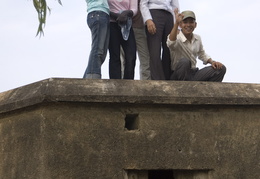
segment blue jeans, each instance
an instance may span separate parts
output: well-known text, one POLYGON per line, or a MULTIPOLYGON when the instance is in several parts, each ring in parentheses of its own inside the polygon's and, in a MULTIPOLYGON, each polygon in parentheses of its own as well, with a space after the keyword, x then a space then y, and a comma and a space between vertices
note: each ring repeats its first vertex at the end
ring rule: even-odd
POLYGON ((88 76, 95 74, 101 78, 101 66, 105 60, 107 53, 109 41, 110 29, 110 22, 109 15, 104 12, 100 11, 93 11, 88 14, 87 19, 87 23, 91 31, 92 39, 92 45, 90 54, 87 68, 84 74, 83 78, 92 78, 88 76))

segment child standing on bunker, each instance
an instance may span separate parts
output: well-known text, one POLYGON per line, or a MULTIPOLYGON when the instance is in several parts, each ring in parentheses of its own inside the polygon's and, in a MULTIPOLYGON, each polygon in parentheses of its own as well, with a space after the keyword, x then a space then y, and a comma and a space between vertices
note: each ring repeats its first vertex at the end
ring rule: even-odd
POLYGON ((171 77, 172 80, 195 81, 210 81, 221 82, 223 79, 226 72, 226 67, 222 63, 212 60, 211 57, 206 54, 203 47, 201 39, 199 35, 193 33, 197 25, 195 13, 191 11, 184 11, 180 14, 177 9, 173 12, 175 12, 176 22, 169 36, 168 37, 167 44, 171 52, 173 52, 171 67, 174 72, 171 77), (208 66, 199 70, 196 66, 197 61, 197 57, 202 60, 205 65, 209 63, 212 66, 208 66), (178 33, 178 27, 182 30, 178 33))

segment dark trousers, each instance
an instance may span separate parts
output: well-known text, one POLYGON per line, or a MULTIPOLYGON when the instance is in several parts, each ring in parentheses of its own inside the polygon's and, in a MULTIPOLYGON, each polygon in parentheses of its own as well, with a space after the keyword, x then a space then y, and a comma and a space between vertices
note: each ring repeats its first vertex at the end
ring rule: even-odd
POLYGON ((215 69, 211 66, 208 66, 199 70, 198 68, 194 69, 191 69, 191 63, 189 59, 184 59, 186 58, 182 59, 177 63, 174 71, 171 77, 172 80, 192 81, 207 81, 222 82, 223 79, 226 72, 226 67, 223 65, 221 69, 215 69))
POLYGON ((146 27, 148 47, 150 55, 150 63, 151 79, 154 80, 169 80, 171 75, 171 63, 170 52, 166 44, 167 38, 167 37, 170 33, 173 27, 173 17, 171 13, 167 11, 163 10, 155 9, 151 9, 150 11, 154 22, 156 27, 156 33, 153 35, 148 32, 146 27))
POLYGON ((109 64, 109 73, 110 79, 121 79, 121 67, 120 52, 120 48, 121 46, 123 50, 125 55, 125 61, 124 74, 123 78, 126 79, 134 79, 134 72, 136 60, 136 46, 134 34, 133 29, 131 28, 128 40, 126 41, 123 39, 120 26, 116 23, 111 21, 110 26, 110 34, 109 51, 110 55, 109 64))

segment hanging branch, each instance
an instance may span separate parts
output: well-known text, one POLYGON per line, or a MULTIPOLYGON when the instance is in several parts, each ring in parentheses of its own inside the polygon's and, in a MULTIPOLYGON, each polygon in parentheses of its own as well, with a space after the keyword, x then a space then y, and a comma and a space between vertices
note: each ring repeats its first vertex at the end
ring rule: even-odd
MULTIPOLYGON (((38 29, 36 35, 36 36, 41 35, 39 36, 44 35, 43 27, 44 27, 46 23, 46 19, 47 9, 50 12, 51 11, 49 7, 48 8, 46 0, 33 0, 33 3, 36 10, 38 14, 38 18, 39 24, 38 29)), ((62 5, 61 0, 58 0, 58 2, 61 6, 62 5)))

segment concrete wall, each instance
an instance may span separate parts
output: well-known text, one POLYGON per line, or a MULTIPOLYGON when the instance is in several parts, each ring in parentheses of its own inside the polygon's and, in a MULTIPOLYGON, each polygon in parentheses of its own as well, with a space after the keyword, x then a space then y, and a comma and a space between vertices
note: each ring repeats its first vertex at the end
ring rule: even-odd
POLYGON ((260 175, 259 133, 260 127, 260 84, 241 84, 223 83, 156 81, 110 80, 58 79, 48 79, 0 94, 0 179, 7 179, 101 179, 152 179, 156 178, 165 179, 171 178, 181 179, 258 179, 260 175))

